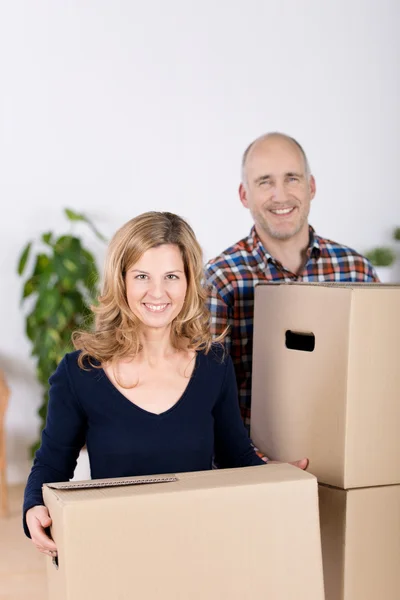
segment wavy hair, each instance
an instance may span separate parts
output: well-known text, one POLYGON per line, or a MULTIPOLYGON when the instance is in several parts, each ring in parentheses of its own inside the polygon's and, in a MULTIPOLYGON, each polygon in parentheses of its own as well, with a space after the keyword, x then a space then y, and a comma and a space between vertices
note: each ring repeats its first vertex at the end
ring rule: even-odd
MULTIPOLYGON (((105 261, 102 290, 98 300, 98 305, 90 307, 95 314, 94 331, 74 331, 72 338, 75 349, 82 350, 77 363, 83 369, 88 362, 91 366, 100 368, 104 363, 114 363, 123 358, 136 356, 141 350, 139 335, 140 321, 129 307, 126 294, 125 275, 147 250, 166 244, 178 245, 182 256, 187 283, 187 289, 183 307, 171 325, 171 344, 177 349, 185 349, 209 351, 213 342, 209 324, 210 315, 205 303, 207 292, 203 285, 203 258, 201 248, 192 229, 184 219, 172 213, 151 211, 140 215, 123 225, 114 235, 109 245, 105 261)), ((219 342, 223 339, 224 334, 213 341, 219 342)))

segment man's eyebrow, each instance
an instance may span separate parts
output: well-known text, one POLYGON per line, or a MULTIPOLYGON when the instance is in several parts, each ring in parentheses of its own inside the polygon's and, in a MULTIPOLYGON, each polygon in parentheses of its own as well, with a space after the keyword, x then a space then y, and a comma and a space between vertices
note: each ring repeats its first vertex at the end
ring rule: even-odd
POLYGON ((270 179, 271 179, 271 175, 267 174, 266 174, 258 177, 254 182, 257 184, 262 182, 267 181, 270 179))
POLYGON ((294 176, 299 178, 303 178, 304 176, 303 174, 295 172, 288 172, 284 174, 286 177, 290 177, 294 176))
MULTIPOLYGON (((265 182, 271 180, 272 176, 268 174, 266 174, 260 176, 254 180, 254 183, 257 184, 265 182)), ((296 172, 290 171, 284 174, 285 177, 296 177, 300 179, 304 178, 304 174, 296 172)))

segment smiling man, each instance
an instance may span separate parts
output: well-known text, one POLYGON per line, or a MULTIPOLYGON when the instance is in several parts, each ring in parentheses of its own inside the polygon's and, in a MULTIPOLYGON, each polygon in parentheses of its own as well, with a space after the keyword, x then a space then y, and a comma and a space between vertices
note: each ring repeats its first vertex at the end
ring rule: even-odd
POLYGON ((295 139, 280 133, 268 133, 256 139, 245 151, 242 161, 242 179, 239 189, 240 199, 243 205, 250 210, 254 223, 249 235, 209 262, 206 268, 206 276, 210 289, 209 303, 213 334, 218 335, 229 326, 226 344, 233 360, 239 391, 240 408, 245 424, 249 427, 251 410, 251 389, 254 289, 256 283, 272 281, 295 281, 368 282, 379 281, 371 264, 362 256, 350 248, 318 236, 308 222, 310 206, 316 192, 316 186, 305 152, 295 139))

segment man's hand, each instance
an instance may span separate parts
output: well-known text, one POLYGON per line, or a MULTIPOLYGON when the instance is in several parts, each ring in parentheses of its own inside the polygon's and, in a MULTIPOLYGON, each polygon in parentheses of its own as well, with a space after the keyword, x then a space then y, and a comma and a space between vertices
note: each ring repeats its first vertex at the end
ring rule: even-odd
MULTIPOLYGON (((309 463, 309 459, 308 458, 304 458, 299 460, 288 463, 303 470, 307 469, 309 463)), ((278 464, 283 461, 277 461, 269 460, 267 456, 261 452, 258 448, 254 446, 254 449, 256 453, 264 462, 274 464, 278 464)))
POLYGON ((309 463, 309 459, 308 458, 304 458, 299 460, 289 463, 296 467, 301 468, 299 469, 306 470, 307 468, 309 463))
MULTIPOLYGON (((307 469, 309 463, 309 459, 308 458, 304 458, 299 460, 288 463, 303 470, 307 469)), ((268 464, 282 464, 282 461, 272 461, 267 460, 268 464)))

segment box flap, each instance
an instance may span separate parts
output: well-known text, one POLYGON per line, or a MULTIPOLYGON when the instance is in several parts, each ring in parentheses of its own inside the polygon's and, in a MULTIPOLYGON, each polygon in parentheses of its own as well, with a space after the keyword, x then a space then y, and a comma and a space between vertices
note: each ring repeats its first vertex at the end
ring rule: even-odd
POLYGON ((61 490, 89 489, 106 488, 135 485, 173 482, 179 479, 174 475, 166 476, 157 476, 116 478, 79 481, 74 481, 50 483, 44 485, 52 489, 61 490))
POLYGON ((286 483, 291 484, 308 483, 316 477, 289 464, 270 464, 251 467, 183 473, 176 475, 167 474, 144 477, 132 477, 85 481, 46 484, 42 487, 46 504, 52 496, 64 504, 74 504, 84 501, 111 500, 129 498, 145 495, 161 495, 184 491, 189 493, 220 488, 237 487, 268 484, 272 485, 286 483), (165 485, 151 485, 162 483, 165 485))
POLYGON ((320 282, 294 281, 287 282, 283 281, 273 281, 269 282, 258 282, 255 287, 275 285, 287 286, 320 287, 329 287, 353 289, 359 288, 378 289, 400 289, 400 285, 396 284, 375 282, 344 282, 334 281, 330 282, 326 281, 320 282))

